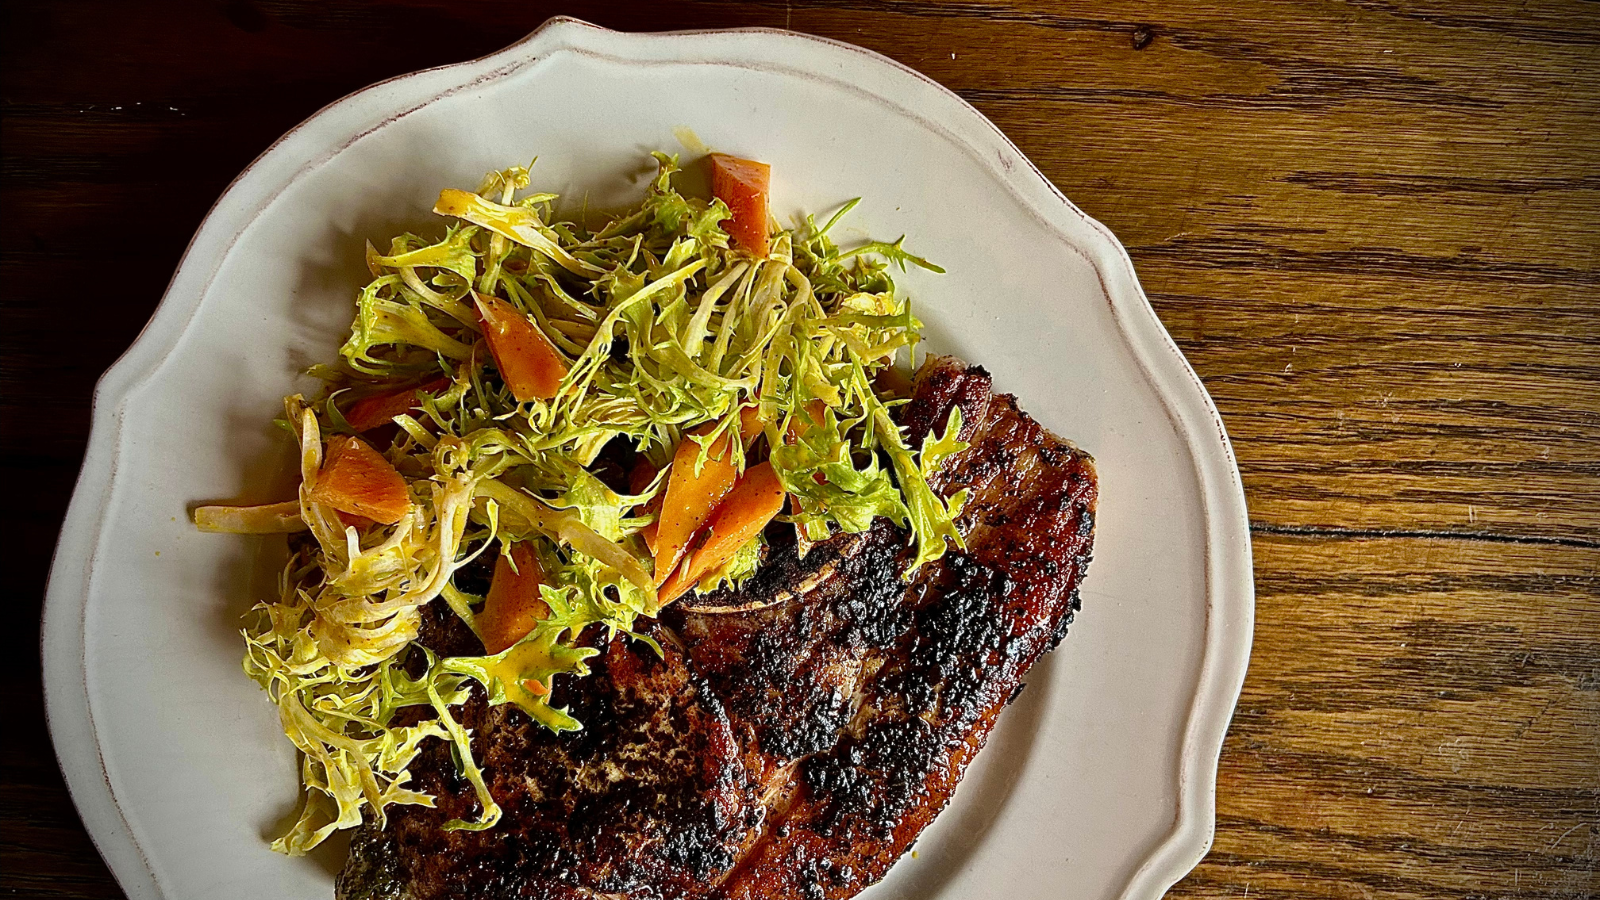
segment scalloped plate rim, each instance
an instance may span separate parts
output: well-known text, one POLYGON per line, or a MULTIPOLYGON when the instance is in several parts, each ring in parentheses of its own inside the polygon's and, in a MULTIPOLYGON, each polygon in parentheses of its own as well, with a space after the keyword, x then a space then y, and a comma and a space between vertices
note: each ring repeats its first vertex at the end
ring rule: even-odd
MULTIPOLYGON (((1122 900, 1149 900, 1160 896, 1206 856, 1214 834, 1217 761, 1248 665, 1255 610, 1250 538, 1242 481, 1220 416, 1200 381, 1164 328, 1138 283, 1130 256, 1109 229, 1080 210, 985 116, 953 92, 908 66, 855 45, 796 32, 766 28, 709 29, 645 33, 614 32, 569 16, 550 18, 526 37, 488 56, 388 78, 329 103, 276 141, 231 182, 200 223, 152 317, 127 351, 104 374, 95 387, 90 440, 52 562, 41 628, 41 652, 48 727, 71 795, 96 846, 129 896, 158 899, 163 893, 119 806, 106 771, 89 706, 83 656, 85 607, 109 504, 105 498, 118 473, 117 456, 128 395, 157 372, 179 345, 226 257, 244 231, 280 193, 309 170, 371 132, 446 96, 517 71, 551 51, 595 52, 588 41, 658 47, 675 40, 735 35, 812 43, 853 56, 857 63, 893 70, 893 77, 915 79, 929 102, 978 125, 1000 162, 980 157, 1042 222, 1066 239, 1054 215, 1076 216, 1099 240, 1089 257, 1111 302, 1119 328, 1193 457, 1206 520, 1206 636, 1199 678, 1183 730, 1176 817, 1167 836, 1152 849, 1119 895, 1122 900), (254 192, 254 181, 274 178, 268 168, 297 141, 311 140, 312 124, 380 98, 385 89, 430 79, 445 81, 443 88, 417 104, 399 106, 374 127, 357 133, 254 192), (220 241, 205 271, 190 258, 220 241), (1040 188, 1055 208, 1040 209, 1040 188), (88 547, 97 552, 86 555, 62 551, 88 547)), ((934 121, 873 91, 849 86, 903 114, 934 121)), ((979 147, 935 125, 976 156, 979 147)), ((771 64, 772 69, 825 78, 802 70, 771 64)), ((612 59, 626 59, 626 47, 617 49, 612 59)))

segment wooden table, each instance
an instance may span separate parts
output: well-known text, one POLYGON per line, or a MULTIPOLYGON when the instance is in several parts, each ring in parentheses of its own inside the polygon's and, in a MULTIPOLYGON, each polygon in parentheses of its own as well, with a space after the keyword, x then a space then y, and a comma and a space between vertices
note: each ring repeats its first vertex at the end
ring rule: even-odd
POLYGON ((1225 3, 870 2, 540 3, 330 3, 236 1, 154 7, 121 1, 7 7, 3 67, 3 453, 12 497, 3 674, 8 706, 0 790, 0 894, 99 898, 119 893, 76 819, 44 734, 34 630, 49 557, 85 443, 92 385, 150 316, 191 233, 228 180, 282 132, 336 97, 381 78, 491 52, 564 10, 621 30, 783 25, 871 47, 931 75, 986 112, 1073 200, 1122 238, 1160 315, 1211 391, 1230 429, 1249 496, 1259 604, 1254 658, 1219 770, 1216 846, 1175 897, 1579 897, 1600 895, 1600 4, 1577 2, 1241 2, 1225 3))

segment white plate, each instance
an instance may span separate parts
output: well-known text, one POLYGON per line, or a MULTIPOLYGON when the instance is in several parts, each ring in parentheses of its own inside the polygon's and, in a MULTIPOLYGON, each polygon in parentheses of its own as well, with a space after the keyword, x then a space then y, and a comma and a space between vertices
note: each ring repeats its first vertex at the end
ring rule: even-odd
POLYGON ((1061 649, 1044 660, 941 817, 868 898, 1156 898, 1205 854, 1212 834, 1216 757, 1246 668, 1254 608, 1244 493, 1223 428, 1203 388, 1153 314, 1118 241, 1064 198, 992 124, 949 91, 888 59, 842 44, 771 30, 635 36, 558 18, 522 42, 484 59, 393 79, 340 100, 289 133, 240 176, 203 222, 147 330, 98 385, 90 446, 56 554, 44 617, 44 667, 50 729, 73 796, 96 844, 132 898, 330 898, 332 858, 287 859, 267 849, 295 803, 296 761, 264 696, 241 674, 237 616, 269 592, 282 541, 198 534, 186 520, 190 504, 222 498, 265 501, 288 495, 287 440, 269 424, 284 392, 309 386, 299 370, 332 354, 347 329, 366 239, 442 224, 427 213, 440 186, 472 187, 484 171, 538 156, 535 185, 602 207, 637 195, 646 150, 675 148, 685 126, 713 147, 771 162, 777 212, 826 212, 853 196, 866 198, 849 221, 856 235, 899 236, 950 272, 906 276, 932 348, 981 363, 1043 423, 1094 453, 1102 480, 1095 554, 1077 623, 1061 649))

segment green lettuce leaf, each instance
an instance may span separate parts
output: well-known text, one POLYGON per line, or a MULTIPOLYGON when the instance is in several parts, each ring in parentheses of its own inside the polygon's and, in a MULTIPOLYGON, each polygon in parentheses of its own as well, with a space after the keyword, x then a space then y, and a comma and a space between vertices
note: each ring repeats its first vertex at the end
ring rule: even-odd
POLYGON ((554 676, 562 674, 582 677, 590 672, 584 661, 600 653, 596 648, 572 645, 571 640, 590 622, 581 610, 584 604, 571 602, 572 589, 555 590, 545 586, 542 593, 553 612, 515 645, 496 655, 479 657, 447 657, 442 662, 442 671, 471 677, 485 687, 491 705, 514 703, 536 721, 555 732, 579 730, 582 726, 563 709, 552 707, 548 701, 554 676))

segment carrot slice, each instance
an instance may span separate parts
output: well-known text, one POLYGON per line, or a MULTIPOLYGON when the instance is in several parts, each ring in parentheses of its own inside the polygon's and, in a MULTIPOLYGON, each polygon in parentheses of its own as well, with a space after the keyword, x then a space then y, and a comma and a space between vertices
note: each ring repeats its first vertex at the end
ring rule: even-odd
POLYGON ((693 587, 695 583, 688 580, 687 571, 687 564, 685 563, 674 570, 671 575, 663 584, 658 587, 658 602, 662 608, 673 602, 693 587))
POLYGON ((497 560, 491 584, 483 607, 476 617, 477 630, 489 655, 497 654, 516 644, 540 621, 550 616, 549 606, 542 598, 539 588, 545 581, 545 574, 532 545, 526 542, 518 542, 511 545, 509 561, 503 553, 497 560))
POLYGON ((742 440, 747 444, 762 433, 766 423, 759 405, 747 405, 740 409, 740 420, 739 427, 742 440))
POLYGON ((758 257, 765 257, 769 251, 768 218, 768 201, 770 181, 770 165, 763 163, 722 154, 710 154, 712 193, 727 205, 732 213, 732 219, 723 221, 723 227, 736 244, 758 257))
POLYGON ((311 501, 328 505, 340 512, 364 517, 383 524, 394 524, 406 515, 412 506, 405 480, 388 460, 359 438, 347 436, 337 436, 329 441, 327 457, 309 494, 311 501))
POLYGON ((566 362, 554 346, 535 324, 509 303, 497 297, 475 293, 477 305, 490 351, 502 378, 518 402, 554 398, 568 369, 566 362))
POLYGON ((734 485, 738 473, 731 459, 729 433, 725 432, 708 451, 700 472, 695 473, 695 464, 701 452, 701 443, 686 437, 675 452, 657 530, 655 556, 655 578, 658 585, 665 581, 679 561, 691 538, 698 532, 734 485))
POLYGON ((807 434, 812 427, 823 425, 826 405, 821 399, 814 398, 803 405, 795 416, 791 417, 786 439, 786 443, 794 443, 807 434))
POLYGON ((389 423, 396 417, 410 412, 418 407, 421 393, 436 394, 450 384, 450 378, 440 377, 417 386, 367 397, 354 403, 345 414, 345 419, 354 431, 364 432, 389 423))
POLYGON ((657 593, 663 606, 680 596, 697 583, 708 573, 728 562, 743 545, 758 535, 783 507, 786 495, 770 463, 763 462, 747 470, 727 496, 712 518, 704 542, 692 552, 682 565, 657 593))
POLYGON ((364 516, 349 513, 336 509, 335 514, 342 524, 362 529, 374 524, 374 520, 364 516))

